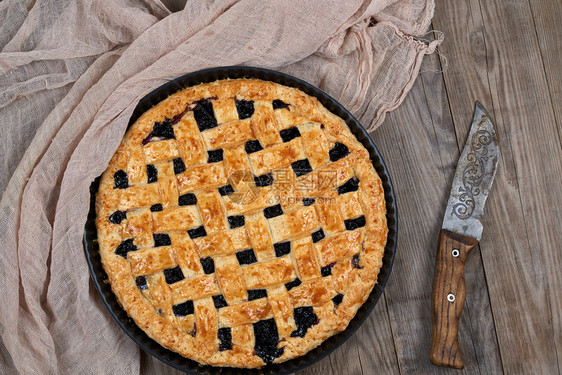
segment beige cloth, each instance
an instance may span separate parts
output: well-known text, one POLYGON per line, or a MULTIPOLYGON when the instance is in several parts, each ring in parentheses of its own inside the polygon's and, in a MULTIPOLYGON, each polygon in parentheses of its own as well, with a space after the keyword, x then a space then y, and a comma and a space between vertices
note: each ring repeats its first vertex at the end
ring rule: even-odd
POLYGON ((0 5, 0 115, 2 130, 0 144, 0 191, 4 191, 0 207, 0 374, 138 374, 140 365, 138 348, 111 319, 91 282, 81 242, 89 203, 89 185, 104 169, 119 143, 135 104, 147 93, 169 80, 189 72, 213 66, 244 65, 272 68, 292 74, 322 88, 355 113, 366 127, 373 129, 382 123, 385 112, 394 108, 402 101, 417 75, 423 55, 432 52, 439 41, 428 44, 416 40, 427 31, 433 12, 433 0, 350 0, 346 1, 254 0, 188 1, 184 10, 172 14, 159 0, 4 0, 0 5))

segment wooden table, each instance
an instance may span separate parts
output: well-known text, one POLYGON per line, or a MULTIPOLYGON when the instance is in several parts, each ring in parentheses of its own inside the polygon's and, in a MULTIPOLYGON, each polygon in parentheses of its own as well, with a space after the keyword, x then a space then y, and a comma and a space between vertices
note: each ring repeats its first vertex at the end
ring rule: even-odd
MULTIPOLYGON (((444 32, 446 37, 437 54, 426 57, 415 85, 401 106, 388 115, 383 125, 371 134, 389 168, 396 190, 399 218, 399 237, 394 267, 383 296, 366 322, 352 338, 327 358, 298 374, 396 374, 401 373, 560 374, 562 370, 562 23, 562 2, 557 0, 437 0, 433 28, 444 32), (460 324, 460 346, 465 358, 465 369, 461 371, 434 367, 428 358, 431 335, 431 292, 438 236, 449 191, 458 158, 469 131, 475 100, 480 100, 495 120, 502 153, 496 178, 486 208, 482 241, 469 256, 466 268, 467 298, 460 324)), ((180 373, 145 354, 143 358, 143 373, 147 375, 180 373)))

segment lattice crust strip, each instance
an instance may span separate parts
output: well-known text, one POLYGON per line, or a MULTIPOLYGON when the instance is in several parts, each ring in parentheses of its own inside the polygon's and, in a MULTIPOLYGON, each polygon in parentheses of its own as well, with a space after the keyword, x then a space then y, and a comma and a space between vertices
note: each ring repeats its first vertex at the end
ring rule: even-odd
POLYGON ((352 135, 343 121, 329 112, 314 99, 297 90, 268 82, 253 80, 227 80, 186 89, 168 98, 144 114, 129 130, 103 176, 97 199, 97 223, 102 261, 119 301, 140 327, 164 346, 203 363, 240 367, 259 367, 266 363, 279 362, 304 354, 330 336, 344 329, 368 295, 376 281, 387 233, 382 185, 369 160, 367 151, 352 135))

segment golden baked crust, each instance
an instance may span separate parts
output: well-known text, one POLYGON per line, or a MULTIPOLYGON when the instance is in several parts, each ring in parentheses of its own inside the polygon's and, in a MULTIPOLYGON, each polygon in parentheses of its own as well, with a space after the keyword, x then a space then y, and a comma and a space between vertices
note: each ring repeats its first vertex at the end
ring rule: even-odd
POLYGON ((256 367, 285 361, 306 353, 345 328, 369 295, 377 279, 387 238, 386 210, 382 183, 371 163, 368 152, 352 134, 343 120, 326 109, 314 98, 297 89, 262 80, 223 80, 191 87, 170 96, 146 112, 131 126, 102 177, 96 200, 96 223, 102 263, 118 301, 141 329, 163 346, 193 360, 217 366, 256 367))

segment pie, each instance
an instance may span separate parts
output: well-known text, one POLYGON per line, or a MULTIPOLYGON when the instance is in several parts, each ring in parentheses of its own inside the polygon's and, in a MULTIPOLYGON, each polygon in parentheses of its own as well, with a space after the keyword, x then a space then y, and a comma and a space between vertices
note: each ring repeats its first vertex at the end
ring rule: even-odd
POLYGON ((131 126, 102 176, 96 199, 96 223, 101 260, 116 298, 127 313, 146 334, 164 347, 205 365, 256 368, 302 356, 331 336, 344 330, 371 292, 381 267, 388 232, 383 186, 366 149, 353 135, 343 119, 330 112, 315 98, 295 88, 257 79, 228 79, 189 87, 168 97, 147 111, 131 126))

